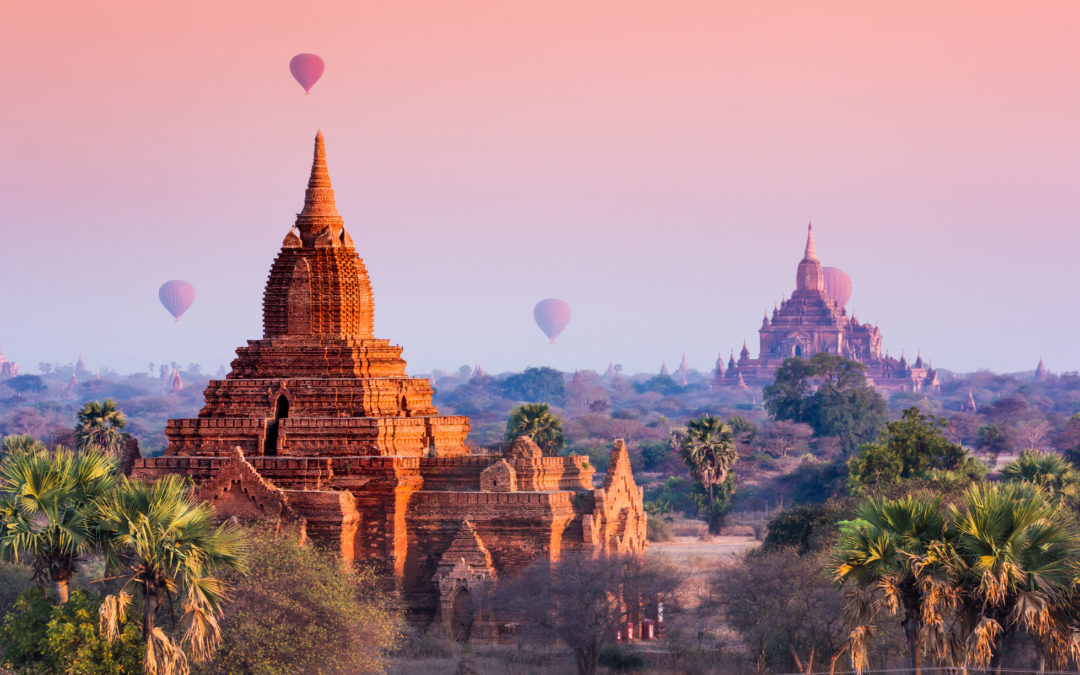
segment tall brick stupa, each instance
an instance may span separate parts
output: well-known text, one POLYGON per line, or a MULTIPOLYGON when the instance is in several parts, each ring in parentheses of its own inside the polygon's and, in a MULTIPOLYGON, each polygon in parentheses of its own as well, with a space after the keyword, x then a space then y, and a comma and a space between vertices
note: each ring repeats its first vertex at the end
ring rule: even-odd
POLYGON ((624 442, 616 441, 603 487, 593 487, 594 470, 585 457, 545 457, 526 436, 519 439, 502 455, 471 455, 464 441, 470 424, 464 416, 440 416, 433 405, 430 381, 407 376, 401 348, 374 337, 372 290, 367 271, 336 207, 321 132, 316 136, 314 158, 303 207, 272 265, 263 298, 263 337, 239 348, 226 378, 208 383, 204 406, 196 419, 169 420, 166 429, 168 447, 162 457, 133 459, 133 477, 151 479, 178 472, 194 478, 200 497, 213 503, 220 518, 298 523, 310 538, 336 549, 345 560, 379 563, 392 575, 413 622, 426 623, 458 638, 500 631, 495 622, 473 613, 474 598, 500 576, 542 558, 558 558, 564 551, 635 552, 646 546, 642 491, 634 482, 624 442))

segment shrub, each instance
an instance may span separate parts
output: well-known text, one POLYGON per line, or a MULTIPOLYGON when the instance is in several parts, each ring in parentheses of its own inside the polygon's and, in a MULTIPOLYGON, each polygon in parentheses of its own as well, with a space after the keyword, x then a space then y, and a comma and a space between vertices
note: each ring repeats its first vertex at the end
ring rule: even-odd
POLYGON ((233 601, 226 609, 221 625, 223 642, 213 663, 203 669, 210 674, 239 672, 270 675, 317 672, 369 672, 383 669, 387 652, 397 645, 402 635, 400 617, 388 597, 379 591, 380 578, 367 568, 344 569, 337 555, 308 546, 300 546, 296 537, 254 530, 249 531, 250 550, 247 573, 231 572, 227 579, 234 585, 233 601))
POLYGON ((662 542, 674 540, 674 535, 668 522, 662 517, 653 516, 648 518, 647 523, 647 540, 653 542, 662 542))
POLYGON ((640 444, 641 452, 641 468, 646 471, 652 470, 662 463, 670 455, 671 451, 668 441, 645 441, 640 444))
POLYGON ((119 641, 110 642, 99 635, 98 627, 101 601, 80 590, 72 593, 67 603, 59 605, 39 589, 35 588, 22 594, 12 610, 4 619, 0 637, 4 645, 3 666, 29 672, 48 673, 67 673, 75 675, 110 675, 116 673, 141 673, 145 651, 140 627, 132 619, 123 622, 119 641))

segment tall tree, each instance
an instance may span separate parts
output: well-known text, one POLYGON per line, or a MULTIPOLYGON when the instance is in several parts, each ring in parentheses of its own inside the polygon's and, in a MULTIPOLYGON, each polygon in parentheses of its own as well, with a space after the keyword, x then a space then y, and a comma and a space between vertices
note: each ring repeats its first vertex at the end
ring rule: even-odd
POLYGON ((545 455, 556 455, 566 445, 561 418, 550 411, 548 403, 527 403, 517 406, 512 410, 507 423, 505 438, 507 445, 519 436, 529 436, 543 450, 545 455))
POLYGON ((850 453, 860 444, 873 441, 878 435, 885 422, 885 401, 865 379, 865 368, 861 363, 821 351, 807 361, 795 357, 786 359, 774 376, 774 381, 764 389, 765 407, 776 420, 785 419, 810 425, 818 435, 838 437, 845 452, 850 453))
POLYGON ((1005 640, 1013 633, 1028 633, 1058 664, 1077 659, 1080 647, 1070 615, 1075 613, 1075 578, 1080 565, 1080 535, 1073 521, 1063 509, 1048 501, 1035 485, 1021 484, 975 486, 966 491, 962 504, 950 508, 951 524, 956 533, 955 549, 960 563, 958 575, 965 590, 964 597, 971 616, 968 661, 977 666, 988 666, 1000 673, 1005 640))
POLYGON ((69 583, 82 558, 96 549, 99 541, 96 505, 115 485, 116 461, 93 448, 77 453, 60 447, 53 453, 33 448, 26 451, 9 452, 0 463, 0 551, 5 559, 17 562, 25 558, 31 562, 35 578, 43 585, 47 579, 54 585, 60 604, 67 603, 69 583))
POLYGON ((124 414, 118 409, 116 401, 111 398, 107 398, 103 401, 88 401, 83 405, 78 414, 78 422, 75 430, 76 440, 80 448, 95 445, 99 446, 109 452, 117 455, 121 452, 125 437, 123 430, 127 425, 127 420, 124 414))
POLYGON ((864 668, 869 637, 876 617, 882 613, 899 614, 907 643, 909 667, 917 673, 921 672, 921 660, 925 626, 937 622, 946 609, 943 596, 935 591, 935 566, 929 564, 932 552, 945 535, 946 523, 939 498, 908 496, 895 500, 870 499, 859 506, 855 523, 844 529, 837 544, 835 558, 835 579, 847 587, 846 599, 850 613, 855 619, 856 627, 852 634, 852 661, 859 669, 864 668))
POLYGON ((689 468, 692 474, 705 490, 708 496, 708 504, 707 513, 711 532, 717 532, 722 524, 724 511, 717 509, 717 487, 725 484, 737 459, 735 443, 731 427, 718 417, 708 414, 691 420, 687 423, 686 432, 682 435, 679 450, 680 457, 689 468))
POLYGON ((186 670, 188 659, 184 646, 196 663, 211 658, 220 641, 220 631, 217 620, 227 597, 227 584, 212 574, 216 569, 241 568, 242 539, 239 530, 227 523, 217 525, 210 505, 195 502, 189 494, 184 476, 168 475, 150 484, 124 478, 110 494, 99 502, 99 516, 105 537, 106 568, 123 582, 119 593, 108 597, 102 612, 102 629, 109 636, 114 638, 134 592, 143 596, 143 637, 146 645, 145 672, 152 674, 186 670), (185 629, 179 646, 156 624, 156 615, 166 601, 171 606, 174 599, 180 599, 185 629))

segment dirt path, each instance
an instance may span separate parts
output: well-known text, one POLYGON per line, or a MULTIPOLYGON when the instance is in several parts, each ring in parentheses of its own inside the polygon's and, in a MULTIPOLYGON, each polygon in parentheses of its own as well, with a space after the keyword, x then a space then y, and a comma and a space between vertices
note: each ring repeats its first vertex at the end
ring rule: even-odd
POLYGON ((701 537, 682 536, 668 542, 650 542, 646 553, 647 557, 664 558, 677 565, 695 569, 711 568, 732 561, 742 553, 761 544, 753 536, 716 536, 704 541, 701 537))

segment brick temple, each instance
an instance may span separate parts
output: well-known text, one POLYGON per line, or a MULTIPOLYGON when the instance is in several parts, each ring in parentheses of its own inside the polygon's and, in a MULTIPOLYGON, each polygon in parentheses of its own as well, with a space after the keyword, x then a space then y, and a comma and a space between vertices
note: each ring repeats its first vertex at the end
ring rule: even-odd
POLYGON ((898 360, 882 353, 882 334, 877 326, 860 322, 834 301, 826 291, 824 272, 814 244, 813 227, 809 225, 804 256, 797 266, 795 291, 774 310, 771 317, 766 315, 759 330, 759 357, 752 359, 745 341, 737 362, 733 352, 725 370, 721 359, 717 362, 715 383, 721 386, 765 386, 771 383, 776 369, 789 357, 808 358, 819 352, 828 352, 861 362, 866 368, 867 380, 880 389, 912 392, 938 388, 940 384, 936 371, 919 356, 910 365, 903 354, 898 360))
MULTIPOLYGON (((132 476, 153 479, 172 472, 193 477, 200 497, 213 503, 220 518, 298 522, 308 537, 338 551, 346 561, 376 563, 392 574, 413 623, 427 623, 459 638, 480 634, 471 601, 498 578, 542 558, 557 559, 563 552, 640 553, 646 545, 642 491, 634 481, 624 442, 616 440, 603 486, 594 488, 594 471, 585 457, 545 457, 528 437, 518 438, 503 455, 473 455, 465 444, 470 422, 463 416, 440 416, 432 404, 432 388, 428 379, 407 377, 401 348, 373 335, 373 295, 367 271, 337 210, 326 163, 323 137, 319 132, 304 204, 272 265, 263 298, 263 337, 239 348, 226 378, 209 382, 198 418, 168 421, 168 446, 162 457, 134 459, 132 476)), ((498 630, 488 621, 482 631, 498 630)))

